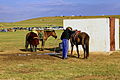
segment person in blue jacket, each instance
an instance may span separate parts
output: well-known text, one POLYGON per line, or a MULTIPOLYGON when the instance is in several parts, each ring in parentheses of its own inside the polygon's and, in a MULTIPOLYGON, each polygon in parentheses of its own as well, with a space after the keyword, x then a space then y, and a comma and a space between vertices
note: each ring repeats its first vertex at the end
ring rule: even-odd
POLYGON ((67 27, 66 30, 65 29, 61 36, 62 44, 63 49, 62 50, 62 59, 67 59, 68 49, 68 43, 70 42, 68 42, 70 38, 72 28, 71 27, 67 27))

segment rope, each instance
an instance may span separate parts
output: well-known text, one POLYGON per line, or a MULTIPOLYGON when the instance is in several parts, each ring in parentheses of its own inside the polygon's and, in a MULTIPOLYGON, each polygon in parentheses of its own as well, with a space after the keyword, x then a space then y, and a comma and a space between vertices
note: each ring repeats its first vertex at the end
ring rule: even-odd
POLYGON ((38 37, 34 37, 33 39, 40 39, 38 37))

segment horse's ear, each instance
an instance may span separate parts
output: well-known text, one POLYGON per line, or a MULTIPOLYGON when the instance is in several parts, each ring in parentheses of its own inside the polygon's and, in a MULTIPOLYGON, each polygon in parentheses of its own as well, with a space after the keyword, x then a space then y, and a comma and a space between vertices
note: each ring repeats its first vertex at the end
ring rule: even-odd
POLYGON ((52 31, 55 32, 55 30, 52 31))

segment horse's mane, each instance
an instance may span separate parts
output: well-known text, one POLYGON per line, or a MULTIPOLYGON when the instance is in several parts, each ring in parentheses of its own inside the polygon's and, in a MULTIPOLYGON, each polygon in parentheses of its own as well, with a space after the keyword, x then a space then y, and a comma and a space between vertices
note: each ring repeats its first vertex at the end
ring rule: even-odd
POLYGON ((54 32, 56 30, 45 30, 45 32, 54 32))
POLYGON ((43 32, 41 31, 48 32, 55 32, 55 30, 37 30, 37 32, 43 32))

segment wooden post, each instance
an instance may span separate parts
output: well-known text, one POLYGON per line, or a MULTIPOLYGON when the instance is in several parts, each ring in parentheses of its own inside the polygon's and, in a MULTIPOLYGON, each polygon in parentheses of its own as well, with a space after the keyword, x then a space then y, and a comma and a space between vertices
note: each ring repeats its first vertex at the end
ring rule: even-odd
POLYGON ((110 22, 110 51, 114 51, 115 49, 115 18, 111 17, 109 18, 110 22))

